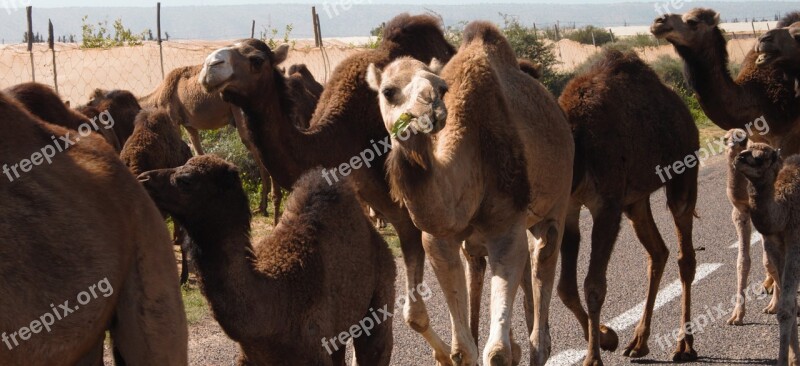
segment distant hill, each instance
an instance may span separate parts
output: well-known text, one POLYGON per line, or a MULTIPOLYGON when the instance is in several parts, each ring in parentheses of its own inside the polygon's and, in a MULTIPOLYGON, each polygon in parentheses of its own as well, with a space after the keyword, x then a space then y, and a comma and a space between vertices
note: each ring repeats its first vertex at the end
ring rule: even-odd
MULTIPOLYGON (((500 13, 516 16, 524 24, 536 24, 541 27, 550 26, 558 22, 563 26, 581 26, 590 24, 603 27, 648 24, 658 15, 654 3, 581 4, 433 5, 429 6, 401 5, 353 4, 350 9, 317 6, 324 37, 367 36, 371 29, 401 12, 420 13, 431 11, 440 14, 448 25, 456 25, 463 21, 483 19, 501 23, 500 13)), ((282 5, 162 7, 162 30, 175 39, 197 39, 216 40, 249 37, 252 19, 257 21, 256 35, 266 27, 278 28, 280 36, 287 24, 293 24, 292 38, 312 38, 311 5, 288 4, 282 5)), ((107 20, 111 23, 118 18, 135 33, 150 29, 155 33, 156 25, 155 8, 130 7, 86 8, 67 7, 63 8, 34 8, 34 33, 46 34, 48 18, 53 20, 56 36, 73 34, 80 39, 82 18, 88 14, 91 23, 107 20)), ((800 9, 800 2, 728 2, 686 1, 681 9, 667 9, 680 13, 699 6, 712 8, 720 12, 723 20, 744 19, 773 20, 776 15, 800 9)), ((5 44, 21 42, 26 26, 24 10, 10 12, 0 11, 0 37, 5 44)), ((324 0, 328 4, 341 4, 341 0, 324 0)), ((666 5, 669 0, 655 2, 666 5)))

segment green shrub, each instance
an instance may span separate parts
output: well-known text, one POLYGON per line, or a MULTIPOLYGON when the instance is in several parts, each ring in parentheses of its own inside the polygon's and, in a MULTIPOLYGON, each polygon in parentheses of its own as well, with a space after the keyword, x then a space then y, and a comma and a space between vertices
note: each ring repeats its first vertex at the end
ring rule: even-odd
POLYGON ((565 34, 565 38, 584 44, 600 46, 613 41, 612 33, 605 29, 595 27, 591 25, 574 30, 565 34))
POLYGON ((652 47, 656 47, 660 45, 659 41, 651 34, 646 34, 640 33, 633 36, 626 37, 617 39, 615 43, 625 47, 642 49, 643 48, 652 47))
POLYGON ((88 22, 88 16, 82 17, 82 48, 108 48, 126 46, 135 46, 142 45, 142 42, 149 30, 146 30, 140 34, 134 34, 130 29, 125 27, 120 19, 115 20, 113 25, 114 35, 112 36, 109 30, 107 21, 99 22, 95 25, 88 22))
POLYGON ((293 29, 293 25, 288 23, 285 27, 282 39, 278 37, 279 30, 275 28, 268 28, 264 27, 264 29, 260 34, 260 39, 268 45, 270 49, 274 49, 273 50, 282 44, 290 44, 293 49, 296 41, 290 41, 290 36, 293 29))
POLYGON ((232 125, 218 130, 208 130, 200 131, 203 146, 208 154, 213 154, 218 156, 235 165, 239 168, 243 185, 250 199, 251 207, 257 207, 259 203, 261 190, 261 182, 258 167, 250 153, 242 142, 237 130, 232 125))

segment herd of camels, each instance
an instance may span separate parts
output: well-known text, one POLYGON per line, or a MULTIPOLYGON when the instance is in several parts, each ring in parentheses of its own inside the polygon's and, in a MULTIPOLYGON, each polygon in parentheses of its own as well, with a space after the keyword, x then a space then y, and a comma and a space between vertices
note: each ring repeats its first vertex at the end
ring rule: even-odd
MULTIPOLYGON (((400 14, 386 24, 381 44, 344 60, 323 88, 302 64, 285 67, 289 46, 271 47, 250 38, 212 52, 202 65, 177 69, 150 95, 139 98, 124 90, 96 90, 85 105, 71 110, 51 88, 31 82, 0 91, 0 164, 9 166, 35 159, 38 150, 107 111, 115 119, 113 130, 90 134, 13 181, 0 176, 0 331, 19 330, 1 334, 0 365, 102 365, 106 332, 110 334, 116 365, 187 365, 188 329, 171 244, 180 243, 184 253, 182 280, 188 275, 187 252, 215 318, 227 335, 241 346, 239 365, 345 365, 345 349, 320 347, 320 341, 370 320, 370 332, 353 337, 354 365, 390 365, 393 346, 392 321, 380 322, 374 310, 401 311, 406 324, 428 341, 437 366, 518 365, 523 357, 510 327, 517 288, 523 289, 530 365, 545 365, 551 350, 549 311, 553 290, 579 321, 589 348, 583 365, 602 365, 601 350, 615 351, 620 343, 616 332, 599 321, 607 289, 606 272, 624 213, 649 257, 646 308, 623 355, 636 359, 647 355, 653 307, 670 251, 656 228, 649 197, 663 186, 679 239, 677 260, 682 288, 680 330, 672 362, 697 360, 691 329, 691 290, 696 264, 692 232, 696 215, 698 166, 685 159, 699 150, 698 130, 686 105, 635 53, 607 49, 593 65, 572 80, 558 100, 543 87, 537 66, 517 58, 499 28, 479 20, 467 25, 458 51, 445 39, 440 21, 432 16, 400 14), (251 212, 236 166, 203 152, 197 130, 221 128, 232 123, 263 172, 263 182, 272 181, 277 226, 257 244, 250 241, 251 212), (413 294, 423 282, 425 258, 429 260, 450 312, 452 337, 449 343, 433 330, 424 301, 413 294), (406 276, 402 301, 395 301, 395 263, 391 253, 365 212, 368 206, 394 226, 400 239, 406 276), (113 295, 94 299, 42 329, 41 315, 104 277, 114 289, 113 295), (577 279, 580 210, 585 206, 592 216, 591 255, 582 304, 577 279), (373 147, 378 153, 371 167, 352 168, 347 179, 333 184, 322 178, 321 169, 337 167, 373 147), (480 302, 487 263, 491 270, 490 330, 483 351, 478 351, 480 302), (652 170, 686 160, 685 169, 664 183, 652 170), (292 191, 280 216, 280 188, 292 191), (175 224, 172 240, 163 218, 170 216, 175 224), (191 149, 181 138, 180 125, 190 133, 191 149), (562 271, 555 285, 558 257, 562 271)), ((728 133, 729 178, 727 187, 739 240, 737 303, 728 324, 741 325, 745 314, 744 292, 749 276, 751 223, 764 236, 764 260, 773 297, 765 312, 776 313, 780 326, 779 365, 800 365, 795 296, 800 276, 800 89, 800 21, 800 13, 793 13, 761 38, 747 56, 738 77, 730 76, 725 37, 715 10, 695 8, 687 13, 662 15, 651 26, 652 34, 671 43, 684 62, 686 78, 708 118, 728 133), (771 128, 765 136, 744 132, 756 118, 764 118, 771 128)))

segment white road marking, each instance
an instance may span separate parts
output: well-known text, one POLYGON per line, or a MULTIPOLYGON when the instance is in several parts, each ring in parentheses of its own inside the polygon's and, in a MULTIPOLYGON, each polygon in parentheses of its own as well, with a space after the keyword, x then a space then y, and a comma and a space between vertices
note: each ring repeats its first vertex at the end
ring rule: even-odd
MULTIPOLYGON (((619 333, 619 332, 632 326, 638 322, 643 313, 645 305, 645 300, 634 307, 611 320, 607 325, 619 333)), ((562 352, 548 360, 545 366, 570 366, 575 364, 584 359, 586 353, 586 349, 571 349, 562 352)), ((654 306, 654 312, 663 306, 681 295, 682 288, 680 280, 677 279, 659 291, 654 306)), ((722 263, 705 263, 697 267, 693 285, 695 285, 701 280, 707 277, 722 266, 722 263)))
MULTIPOLYGON (((758 232, 756 232, 752 234, 751 239, 751 246, 755 245, 760 242, 762 237, 761 236, 758 232)), ((739 244, 738 240, 736 241, 728 247, 734 249, 738 248, 739 244)))

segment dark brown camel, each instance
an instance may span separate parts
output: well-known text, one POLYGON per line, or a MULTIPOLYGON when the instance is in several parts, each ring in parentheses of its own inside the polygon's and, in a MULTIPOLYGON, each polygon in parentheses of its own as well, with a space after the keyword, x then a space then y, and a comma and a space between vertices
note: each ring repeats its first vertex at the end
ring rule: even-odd
POLYGON ((117 136, 121 146, 124 146, 134 129, 134 122, 138 114, 142 108, 133 94, 128 91, 122 90, 117 90, 106 92, 96 90, 87 105, 76 108, 81 112, 90 118, 94 118, 96 114, 106 111, 111 114, 115 121, 114 131, 117 136))
POLYGON ((193 157, 185 167, 149 172, 139 177, 158 205, 185 226, 193 240, 201 286, 219 323, 229 336, 240 344, 243 354, 239 365, 329 365, 344 366, 345 346, 330 339, 357 326, 363 327, 357 336, 354 332, 355 364, 366 366, 388 366, 392 350, 392 321, 381 314, 394 312, 394 259, 386 244, 361 211, 352 189, 345 182, 329 186, 315 169, 298 181, 287 202, 286 211, 280 223, 270 235, 255 245, 250 244, 250 215, 247 198, 235 167, 214 156, 193 157), (381 321, 373 321, 375 313, 381 321))
MULTIPOLYGON (((174 168, 184 165, 192 156, 191 150, 186 143, 182 140, 179 128, 171 119, 167 111, 160 109, 144 109, 136 117, 134 130, 121 152, 120 156, 122 160, 129 168, 134 176, 152 170, 174 168)), ((190 239, 186 237, 183 229, 176 222, 173 233, 173 244, 180 246, 181 250, 181 264, 180 283, 185 284, 189 277, 188 245, 190 239)))
POLYGON ((650 195, 662 187, 666 187, 667 204, 674 218, 679 241, 678 263, 684 292, 682 298, 681 331, 673 357, 673 361, 690 361, 698 358, 693 346, 693 336, 684 332, 683 325, 691 320, 691 285, 694 278, 696 263, 692 237, 693 218, 697 196, 698 163, 695 153, 699 147, 698 130, 689 111, 676 93, 663 84, 655 73, 632 52, 609 50, 584 74, 578 76, 568 84, 559 101, 571 124, 576 145, 575 178, 571 207, 568 214, 564 241, 561 248, 562 262, 558 293, 563 302, 577 316, 590 347, 583 365, 601 365, 600 349, 615 350, 618 344, 616 332, 600 324, 600 313, 606 294, 606 271, 620 227, 622 213, 628 218, 649 256, 649 282, 645 310, 624 355, 634 359, 649 354, 648 342, 654 305, 669 252, 655 224, 650 205, 650 195), (579 222, 581 206, 586 206, 592 215, 591 258, 584 285, 588 316, 581 303, 576 279, 580 234, 579 222))
POLYGON ((282 186, 289 186, 306 171, 317 166, 324 167, 332 182, 351 176, 360 197, 393 224, 400 238, 407 275, 404 317, 407 323, 424 337, 434 350, 436 360, 445 366, 451 364, 450 349, 432 329, 424 302, 417 298, 414 302, 409 295, 422 283, 425 256, 421 241, 421 233, 414 225, 406 209, 390 197, 383 163, 391 145, 376 100, 377 96, 364 79, 370 62, 382 68, 397 57, 408 55, 427 63, 434 57, 445 62, 456 52, 444 38, 440 23, 435 17, 403 14, 386 24, 382 43, 377 49, 365 51, 346 59, 337 67, 322 96, 308 130, 300 131, 292 122, 290 114, 292 108, 283 76, 276 68, 286 57, 285 52, 273 52, 263 42, 247 40, 234 47, 227 47, 217 51, 208 58, 201 77, 207 90, 221 93, 224 99, 242 108, 246 116, 246 124, 253 134, 255 143, 273 177, 282 186), (235 78, 219 78, 220 70, 230 71, 235 78), (352 161, 359 169, 347 169, 352 161))
MULTIPOLYGON (((116 152, 99 136, 91 134, 76 140, 71 130, 42 121, 12 98, 0 92, 0 165, 23 173, 12 181, 4 175, 0 179, 0 271, 3 279, 0 283, 0 327, 4 344, 0 344, 0 365, 102 365, 103 342, 108 329, 118 352, 115 357, 118 364, 139 365, 187 365, 188 330, 178 283, 174 281, 175 267, 167 231, 157 209, 144 190, 118 158, 116 152), (50 162, 31 166, 43 156, 48 156, 50 162)), ((46 105, 28 107, 41 114, 46 105)))
POLYGON ((113 130, 116 125, 115 121, 100 113, 88 118, 80 113, 73 111, 65 104, 61 100, 57 93, 49 86, 37 83, 22 83, 4 90, 7 95, 14 98, 27 108, 32 113, 46 122, 67 128, 74 131, 98 133, 119 153, 121 145, 113 130))

